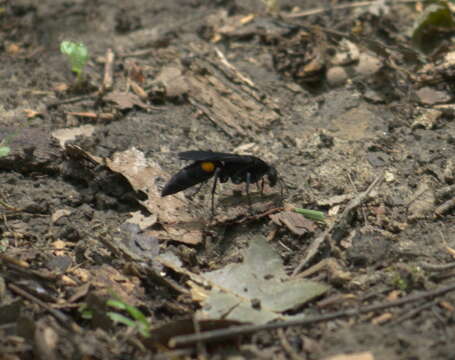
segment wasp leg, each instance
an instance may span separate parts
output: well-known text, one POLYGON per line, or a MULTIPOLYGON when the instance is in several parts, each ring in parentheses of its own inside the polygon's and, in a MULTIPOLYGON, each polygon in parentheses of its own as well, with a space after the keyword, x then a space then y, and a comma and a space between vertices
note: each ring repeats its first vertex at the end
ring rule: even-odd
POLYGON ((221 169, 220 168, 216 168, 214 174, 214 180, 211 192, 211 215, 213 218, 215 214, 214 201, 214 196, 216 191, 217 181, 218 183, 219 174, 221 169))

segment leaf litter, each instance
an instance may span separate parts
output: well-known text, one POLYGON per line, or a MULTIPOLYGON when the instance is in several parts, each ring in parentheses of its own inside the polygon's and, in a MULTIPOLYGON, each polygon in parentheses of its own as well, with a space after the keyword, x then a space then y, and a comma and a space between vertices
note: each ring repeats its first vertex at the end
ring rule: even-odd
POLYGON ((330 287, 326 284, 299 278, 293 280, 286 274, 284 266, 279 255, 267 242, 262 236, 251 239, 249 248, 243 252, 243 262, 230 264, 220 269, 203 273, 199 275, 189 273, 178 266, 169 265, 177 272, 182 271, 191 277, 189 284, 192 288, 193 300, 201 302, 202 308, 197 314, 198 318, 205 319, 220 319, 235 320, 257 324, 262 324, 272 320, 288 318, 292 317, 282 313, 294 309, 299 308, 306 303, 324 294, 330 287))

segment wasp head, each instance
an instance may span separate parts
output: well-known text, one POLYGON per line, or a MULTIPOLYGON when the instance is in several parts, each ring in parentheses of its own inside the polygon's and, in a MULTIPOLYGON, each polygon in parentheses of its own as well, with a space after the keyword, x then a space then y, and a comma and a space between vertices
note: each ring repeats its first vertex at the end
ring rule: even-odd
POLYGON ((269 183, 271 187, 275 186, 278 180, 278 174, 276 169, 272 166, 270 166, 267 172, 267 176, 269 183))

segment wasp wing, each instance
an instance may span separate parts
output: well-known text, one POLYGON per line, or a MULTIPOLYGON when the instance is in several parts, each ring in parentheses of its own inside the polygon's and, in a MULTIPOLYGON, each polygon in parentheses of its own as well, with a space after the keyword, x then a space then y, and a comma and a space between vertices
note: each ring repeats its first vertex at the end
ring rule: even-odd
POLYGON ((194 163, 187 166, 182 169, 173 176, 164 187, 161 194, 162 197, 174 194, 191 187, 195 185, 206 181, 211 178, 214 174, 214 172, 210 172, 204 171, 201 167, 199 163, 194 163))
POLYGON ((243 163, 250 163, 252 157, 243 155, 239 155, 230 153, 223 153, 219 152, 205 151, 194 150, 190 151, 181 152, 178 154, 180 159, 184 160, 199 161, 221 161, 243 163))

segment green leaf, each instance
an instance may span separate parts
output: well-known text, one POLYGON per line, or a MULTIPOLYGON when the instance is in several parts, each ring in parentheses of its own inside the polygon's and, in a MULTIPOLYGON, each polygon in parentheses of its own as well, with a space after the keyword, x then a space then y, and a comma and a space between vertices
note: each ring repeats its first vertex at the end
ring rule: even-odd
POLYGON ((93 317, 93 313, 92 309, 91 309, 86 305, 88 304, 82 304, 79 308, 78 310, 81 315, 82 318, 86 320, 91 320, 93 317))
POLYGON ((106 304, 111 307, 121 310, 126 310, 127 305, 123 302, 119 300, 111 299, 109 300, 108 300, 106 304))
POLYGON ((431 52, 433 50, 438 46, 443 38, 448 37, 445 34, 444 29, 452 29, 455 27, 455 23, 451 11, 446 1, 436 1, 429 4, 416 20, 415 20, 412 31, 412 40, 415 46, 425 53, 431 52))
POLYGON ((139 321, 148 325, 148 321, 144 314, 138 309, 136 307, 126 304, 126 310, 135 320, 139 321))
POLYGON ((294 208, 293 211, 297 213, 301 214, 305 217, 311 220, 315 221, 319 221, 323 222, 325 220, 325 216, 323 212, 319 211, 301 208, 294 208))
POLYGON ((151 336, 150 335, 150 327, 148 323, 148 321, 146 324, 139 322, 133 320, 121 314, 113 312, 108 312, 107 315, 114 322, 123 324, 129 327, 136 327, 142 336, 147 337, 151 336))
POLYGON ((0 146, 0 157, 4 157, 8 155, 9 154, 11 149, 9 148, 11 147, 5 146, 0 146))
POLYGON ((60 51, 68 57, 71 67, 72 71, 76 73, 80 77, 81 77, 85 66, 88 60, 89 56, 88 50, 86 46, 82 43, 77 43, 69 41, 62 41, 60 45, 60 51))
MULTIPOLYGON (((105 303, 109 306, 121 310, 126 311, 134 320, 129 319, 129 321, 133 322, 134 324, 139 330, 143 336, 149 336, 144 334, 149 332, 150 326, 149 322, 145 315, 137 308, 126 303, 120 300, 110 299, 105 303)), ((122 322, 123 324, 131 326, 123 322, 122 322)), ((108 313, 111 314, 117 314, 115 313, 108 313)))
POLYGON ((135 327, 136 326, 136 322, 133 320, 121 314, 113 312, 108 312, 107 315, 112 321, 123 324, 127 326, 135 327))

